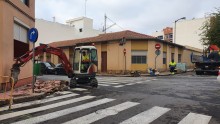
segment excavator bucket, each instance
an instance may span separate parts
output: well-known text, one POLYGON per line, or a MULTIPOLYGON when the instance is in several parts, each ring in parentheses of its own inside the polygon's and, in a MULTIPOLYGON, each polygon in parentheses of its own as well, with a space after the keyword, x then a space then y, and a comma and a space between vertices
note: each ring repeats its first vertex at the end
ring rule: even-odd
POLYGON ((14 86, 16 84, 18 80, 18 76, 20 72, 20 68, 18 64, 14 64, 11 70, 11 77, 15 78, 14 79, 14 86))

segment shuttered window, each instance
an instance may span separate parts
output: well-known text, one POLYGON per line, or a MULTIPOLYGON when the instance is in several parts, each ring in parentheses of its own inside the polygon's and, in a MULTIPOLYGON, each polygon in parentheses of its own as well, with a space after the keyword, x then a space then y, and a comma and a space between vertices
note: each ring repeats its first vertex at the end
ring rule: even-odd
POLYGON ((24 27, 16 23, 14 23, 14 39, 25 43, 28 43, 27 35, 28 29, 27 29, 24 27))
POLYGON ((133 51, 131 52, 132 58, 132 64, 146 64, 147 62, 147 51, 133 51))
POLYGON ((17 23, 14 23, 14 58, 17 58, 23 55, 28 51, 29 51, 29 45, 27 35, 28 29, 21 25, 17 23))

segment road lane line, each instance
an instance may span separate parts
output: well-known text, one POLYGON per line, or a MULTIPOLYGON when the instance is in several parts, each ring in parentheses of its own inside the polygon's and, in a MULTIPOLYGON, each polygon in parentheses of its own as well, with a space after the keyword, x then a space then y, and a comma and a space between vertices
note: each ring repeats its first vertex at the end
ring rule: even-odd
POLYGON ((127 120, 126 120, 119 124, 148 124, 150 123, 161 116, 162 115, 169 111, 171 109, 167 108, 165 108, 156 106, 152 108, 137 115, 132 117, 127 120))
POLYGON ((114 106, 110 107, 105 109, 99 110, 88 115, 82 116, 84 117, 80 117, 76 119, 63 123, 65 124, 87 124, 92 123, 99 120, 109 116, 115 115, 122 111, 137 105, 141 103, 129 102, 124 102, 124 103, 114 106))
POLYGON ((37 112, 44 111, 49 109, 58 107, 70 104, 81 101, 93 98, 96 96, 83 96, 85 97, 81 97, 65 101, 52 104, 40 107, 29 109, 15 112, 6 114, 0 115, 0 120, 3 120, 19 116, 32 113, 37 112))
POLYGON ((58 111, 43 115, 35 117, 21 121, 19 121, 12 124, 34 124, 46 121, 57 118, 61 116, 67 115, 72 113, 87 109, 93 107, 103 104, 113 101, 115 100, 113 99, 106 98, 102 99, 91 102, 77 106, 70 108, 58 111))
MULTIPOLYGON (((20 108, 29 106, 34 105, 41 104, 53 101, 62 99, 75 96, 80 95, 78 94, 73 93, 71 94, 59 96, 55 96, 51 98, 47 98, 42 100, 38 100, 27 102, 17 104, 13 104, 12 107, 12 109, 20 108)), ((8 110, 8 107, 2 107, 0 111, 8 110)))
POLYGON ((208 124, 211 119, 211 116, 204 115, 200 114, 192 113, 190 112, 186 117, 181 120, 178 124, 208 124))

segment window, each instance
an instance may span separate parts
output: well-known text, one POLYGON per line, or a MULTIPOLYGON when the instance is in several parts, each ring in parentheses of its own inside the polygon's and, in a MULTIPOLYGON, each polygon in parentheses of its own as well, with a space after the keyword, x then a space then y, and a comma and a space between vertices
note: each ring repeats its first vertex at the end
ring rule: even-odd
POLYGON ((83 31, 81 27, 79 30, 79 32, 82 32, 83 31))
POLYGON ((17 58, 21 56, 26 53, 29 49, 29 45, 27 35, 28 29, 21 25, 17 23, 14 23, 14 58, 17 58))
POLYGON ((163 64, 167 64, 167 53, 165 52, 163 52, 163 64))
POLYGON ((173 34, 171 32, 169 35, 169 39, 172 39, 173 38, 173 34))
POLYGON ((178 54, 178 63, 181 63, 181 58, 182 58, 181 54, 178 54))
POLYGON ((94 49, 92 49, 91 52, 91 60, 93 61, 97 61, 97 51, 94 49))
POLYGON ((21 2, 22 2, 27 6, 29 6, 29 0, 21 0, 21 2))
POLYGON ((174 60, 174 53, 171 53, 171 60, 174 60))
POLYGON ((131 56, 132 54, 132 64, 146 64, 147 62, 147 51, 132 51, 131 56))
POLYGON ((160 36, 156 37, 161 40, 163 39, 163 36, 162 35, 160 36))

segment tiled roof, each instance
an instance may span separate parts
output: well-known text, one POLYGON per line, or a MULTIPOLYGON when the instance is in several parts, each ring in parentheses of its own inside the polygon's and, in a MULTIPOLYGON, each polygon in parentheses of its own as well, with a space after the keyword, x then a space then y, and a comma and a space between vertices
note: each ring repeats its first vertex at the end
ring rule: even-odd
POLYGON ((78 43, 82 43, 99 42, 109 41, 121 39, 124 37, 126 39, 156 39, 155 37, 139 33, 128 30, 126 30, 124 31, 111 33, 101 34, 100 35, 95 37, 91 37, 79 39, 69 40, 65 41, 61 41, 50 43, 51 46, 56 47, 72 46, 78 44, 78 43))

